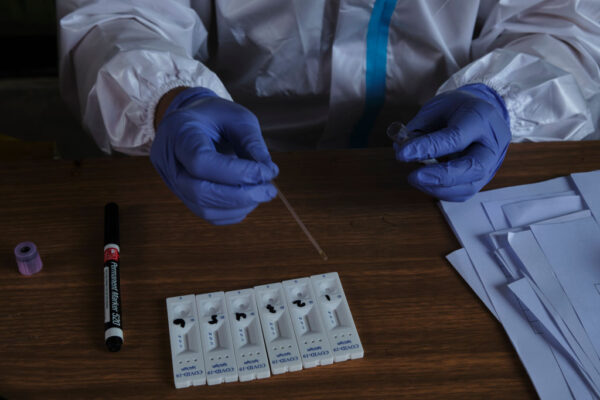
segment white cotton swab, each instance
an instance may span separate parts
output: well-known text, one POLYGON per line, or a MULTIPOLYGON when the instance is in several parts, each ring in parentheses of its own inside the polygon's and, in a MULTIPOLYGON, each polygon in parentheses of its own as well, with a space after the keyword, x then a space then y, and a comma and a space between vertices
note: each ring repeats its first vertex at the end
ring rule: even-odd
POLYGON ((299 226, 312 244, 324 261, 328 261, 328 257, 311 234, 299 217, 287 200, 283 193, 275 183, 272 184, 277 188, 279 198, 280 198, 299 226))

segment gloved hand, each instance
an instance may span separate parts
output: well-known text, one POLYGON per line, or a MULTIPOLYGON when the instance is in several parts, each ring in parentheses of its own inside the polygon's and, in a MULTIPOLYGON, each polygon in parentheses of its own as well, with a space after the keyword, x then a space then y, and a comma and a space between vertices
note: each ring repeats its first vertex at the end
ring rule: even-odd
POLYGON ((156 136, 152 145, 150 158, 154 166, 171 190, 197 215, 216 225, 234 224, 239 222, 262 202, 271 201, 276 195, 278 190, 269 182, 278 175, 279 169, 272 161, 262 136, 257 118, 243 106, 221 98, 207 88, 190 88, 179 93, 171 102, 157 128, 156 136))
POLYGON ((494 90, 483 84, 470 84, 455 90, 439 94, 425 104, 415 117, 406 125, 407 130, 412 132, 421 131, 426 133, 411 139, 400 145, 394 144, 396 159, 405 162, 411 162, 452 155, 449 161, 424 166, 410 173, 408 177, 409 183, 426 193, 443 200, 454 201, 464 201, 475 194, 490 181, 502 163, 511 139, 511 134, 508 113, 503 100, 494 90))

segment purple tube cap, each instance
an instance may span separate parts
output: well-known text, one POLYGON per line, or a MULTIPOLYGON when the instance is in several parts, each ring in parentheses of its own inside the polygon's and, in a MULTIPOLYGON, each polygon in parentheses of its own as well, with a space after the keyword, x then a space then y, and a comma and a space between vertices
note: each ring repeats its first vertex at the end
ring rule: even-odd
POLYGON ((43 265, 40 257, 37 250, 37 246, 32 242, 27 241, 18 244, 15 248, 14 251, 19 272, 23 275, 29 276, 35 274, 41 270, 43 265))

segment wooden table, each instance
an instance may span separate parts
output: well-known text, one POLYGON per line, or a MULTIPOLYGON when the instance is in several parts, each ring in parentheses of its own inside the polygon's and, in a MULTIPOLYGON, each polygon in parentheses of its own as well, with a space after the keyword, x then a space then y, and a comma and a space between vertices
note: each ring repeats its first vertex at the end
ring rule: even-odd
MULTIPOLYGON (((433 200, 414 190, 404 182, 410 168, 396 163, 390 148, 274 154, 281 171, 278 184, 330 258, 323 262, 279 200, 261 206, 239 225, 215 228, 193 215, 164 185, 146 158, 95 159, 76 163, 61 161, 12 162, 0 164, 0 255, 0 395, 10 399, 90 398, 184 399, 189 398, 216 399, 425 399, 536 398, 536 394, 504 331, 443 257, 460 246, 433 200), (183 294, 230 290, 336 270, 340 275, 365 351, 365 358, 286 374, 259 381, 174 389, 165 298, 183 294), (103 204, 115 200, 121 208, 122 276, 125 343, 120 353, 108 353, 103 342, 103 280, 102 276, 103 204), (31 277, 19 276, 12 251, 16 244, 27 239, 37 243, 44 265, 42 272, 31 277)), ((600 142, 513 145, 501 170, 487 188, 530 183, 571 173, 600 168, 600 142)))

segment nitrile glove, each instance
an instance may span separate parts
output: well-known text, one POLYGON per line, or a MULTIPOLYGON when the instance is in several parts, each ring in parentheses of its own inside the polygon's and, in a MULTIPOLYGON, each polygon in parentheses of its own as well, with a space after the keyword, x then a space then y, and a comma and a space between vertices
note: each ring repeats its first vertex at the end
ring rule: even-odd
POLYGON ((426 103, 418 113, 406 126, 407 130, 413 132, 420 131, 425 133, 413 138, 400 145, 394 144, 396 159, 405 162, 412 162, 452 155, 449 161, 426 165, 410 173, 408 177, 409 183, 424 192, 443 200, 454 201, 464 201, 475 194, 490 181, 502 163, 511 139, 509 116, 503 100, 494 90, 483 84, 471 84, 438 95, 426 103))
POLYGON ((262 136, 257 118, 243 106, 221 98, 207 88, 190 88, 179 93, 170 104, 157 128, 156 136, 152 145, 150 159, 157 170, 170 189, 197 215, 216 225, 239 223, 262 202, 271 201, 276 195, 278 190, 269 182, 278 175, 279 169, 272 161, 262 136))

